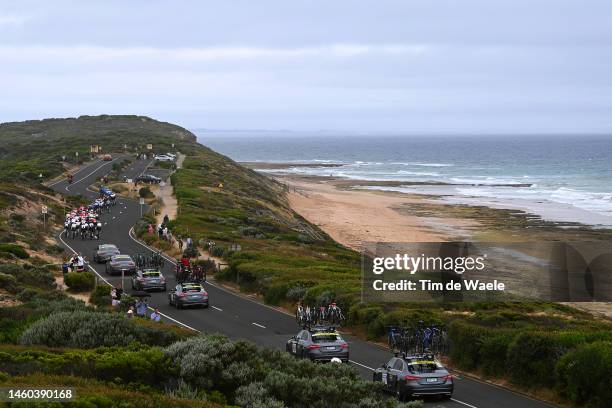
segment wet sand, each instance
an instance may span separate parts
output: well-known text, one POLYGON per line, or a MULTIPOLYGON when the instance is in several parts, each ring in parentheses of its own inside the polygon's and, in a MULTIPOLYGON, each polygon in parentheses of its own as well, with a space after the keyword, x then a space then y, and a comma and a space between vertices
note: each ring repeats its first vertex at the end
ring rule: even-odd
POLYGON ((425 200, 421 197, 397 193, 346 189, 343 182, 337 179, 320 177, 277 176, 276 179, 288 186, 288 197, 291 207, 310 222, 318 226, 338 242, 353 249, 360 250, 363 242, 431 242, 452 240, 467 235, 467 228, 475 224, 461 219, 413 216, 400 209, 403 205, 425 200))

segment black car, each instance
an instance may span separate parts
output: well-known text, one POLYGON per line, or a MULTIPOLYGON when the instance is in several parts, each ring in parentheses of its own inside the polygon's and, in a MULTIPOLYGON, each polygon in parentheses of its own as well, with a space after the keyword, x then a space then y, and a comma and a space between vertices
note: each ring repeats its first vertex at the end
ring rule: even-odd
POLYGON ((143 183, 158 184, 162 181, 159 177, 152 175, 148 174, 144 174, 139 176, 136 178, 137 181, 143 183))
POLYGON ((132 274, 136 272, 136 264, 129 255, 113 255, 106 263, 106 271, 108 275, 121 274, 123 270, 125 274, 132 274))
POLYGON ((185 282, 176 285, 176 287, 168 293, 168 304, 174 306, 178 309, 191 306, 201 306, 207 308, 209 305, 209 295, 200 283, 185 282))
POLYGON ((343 362, 348 362, 349 358, 349 346, 347 342, 343 340, 340 334, 332 328, 320 327, 302 330, 296 335, 289 339, 286 344, 286 351, 294 355, 299 358, 307 358, 313 361, 330 361, 334 358, 338 358, 343 362))
POLYGON ((373 378, 374 382, 382 382, 386 389, 394 394, 401 400, 416 396, 437 395, 447 398, 451 397, 454 387, 452 375, 430 354, 424 354, 420 355, 413 355, 406 357, 394 357, 374 371, 373 378))
POLYGON ((111 244, 104 244, 100 245, 94 250, 93 254, 93 258, 94 262, 100 263, 104 263, 108 261, 112 256, 121 254, 119 250, 115 245, 111 244))
POLYGON ((136 290, 141 290, 145 291, 150 290, 157 290, 166 291, 166 282, 165 278, 161 272, 157 269, 146 269, 142 270, 137 270, 132 279, 132 288, 136 290))

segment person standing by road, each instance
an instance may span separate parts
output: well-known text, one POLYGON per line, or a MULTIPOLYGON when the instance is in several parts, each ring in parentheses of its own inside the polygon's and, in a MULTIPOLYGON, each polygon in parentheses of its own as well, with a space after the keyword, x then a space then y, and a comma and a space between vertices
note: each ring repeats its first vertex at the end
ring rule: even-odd
POLYGON ((146 317, 146 313, 148 306, 145 300, 138 300, 136 304, 136 312, 138 317, 146 317))
POLYGON ((183 250, 183 245, 184 245, 182 236, 178 234, 177 239, 180 251, 182 252, 183 250))
POLYGON ((155 308, 153 312, 151 313, 150 318, 152 321, 159 322, 161 321, 161 315, 158 308, 155 308))

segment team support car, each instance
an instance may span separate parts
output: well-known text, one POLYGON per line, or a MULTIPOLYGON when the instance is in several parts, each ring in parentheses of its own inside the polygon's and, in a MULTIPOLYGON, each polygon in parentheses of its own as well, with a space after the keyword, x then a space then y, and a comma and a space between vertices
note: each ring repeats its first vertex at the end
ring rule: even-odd
POLYGON ((286 344, 286 351, 294 355, 299 358, 307 358, 313 361, 322 361, 320 362, 330 361, 334 358, 338 358, 343 362, 348 362, 349 358, 349 345, 334 328, 316 327, 314 328, 307 328, 302 330, 296 335, 289 339, 286 344))
POLYGON ((157 269, 145 269, 141 270, 137 270, 132 279, 132 288, 137 290, 141 290, 145 291, 150 290, 157 290, 166 291, 166 282, 165 278, 161 272, 157 269))
POLYGON ((185 282, 177 284, 175 288, 168 293, 168 301, 169 305, 174 306, 178 309, 193 306, 201 306, 207 308, 209 305, 209 297, 207 292, 200 283, 185 282))
POLYGON ((112 255, 106 264, 106 273, 110 275, 121 274, 123 270, 125 274, 132 274, 136 272, 136 264, 129 255, 112 255))
POLYGON ((452 375, 430 354, 423 354, 421 355, 413 355, 405 357, 401 356, 394 357, 374 371, 373 378, 374 382, 382 382, 386 390, 395 394, 401 401, 415 396, 438 395, 447 398, 451 397, 454 387, 452 375))
POLYGON ((93 258, 94 262, 99 263, 104 263, 108 261, 112 256, 121 254, 119 250, 115 245, 111 244, 102 244, 97 246, 93 253, 93 258))

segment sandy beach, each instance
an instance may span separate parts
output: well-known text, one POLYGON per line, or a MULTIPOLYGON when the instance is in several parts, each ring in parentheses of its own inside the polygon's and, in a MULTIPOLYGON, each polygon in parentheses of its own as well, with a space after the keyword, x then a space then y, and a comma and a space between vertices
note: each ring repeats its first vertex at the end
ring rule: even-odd
POLYGON ((339 243, 360 251, 362 242, 429 242, 450 240, 468 233, 467 229, 475 224, 461 219, 413 216, 401 210, 403 205, 424 201, 421 197, 406 194, 386 192, 345 189, 343 181, 334 178, 289 176, 276 176, 277 180, 289 186, 288 200, 293 209, 309 221, 318 226, 339 243))

